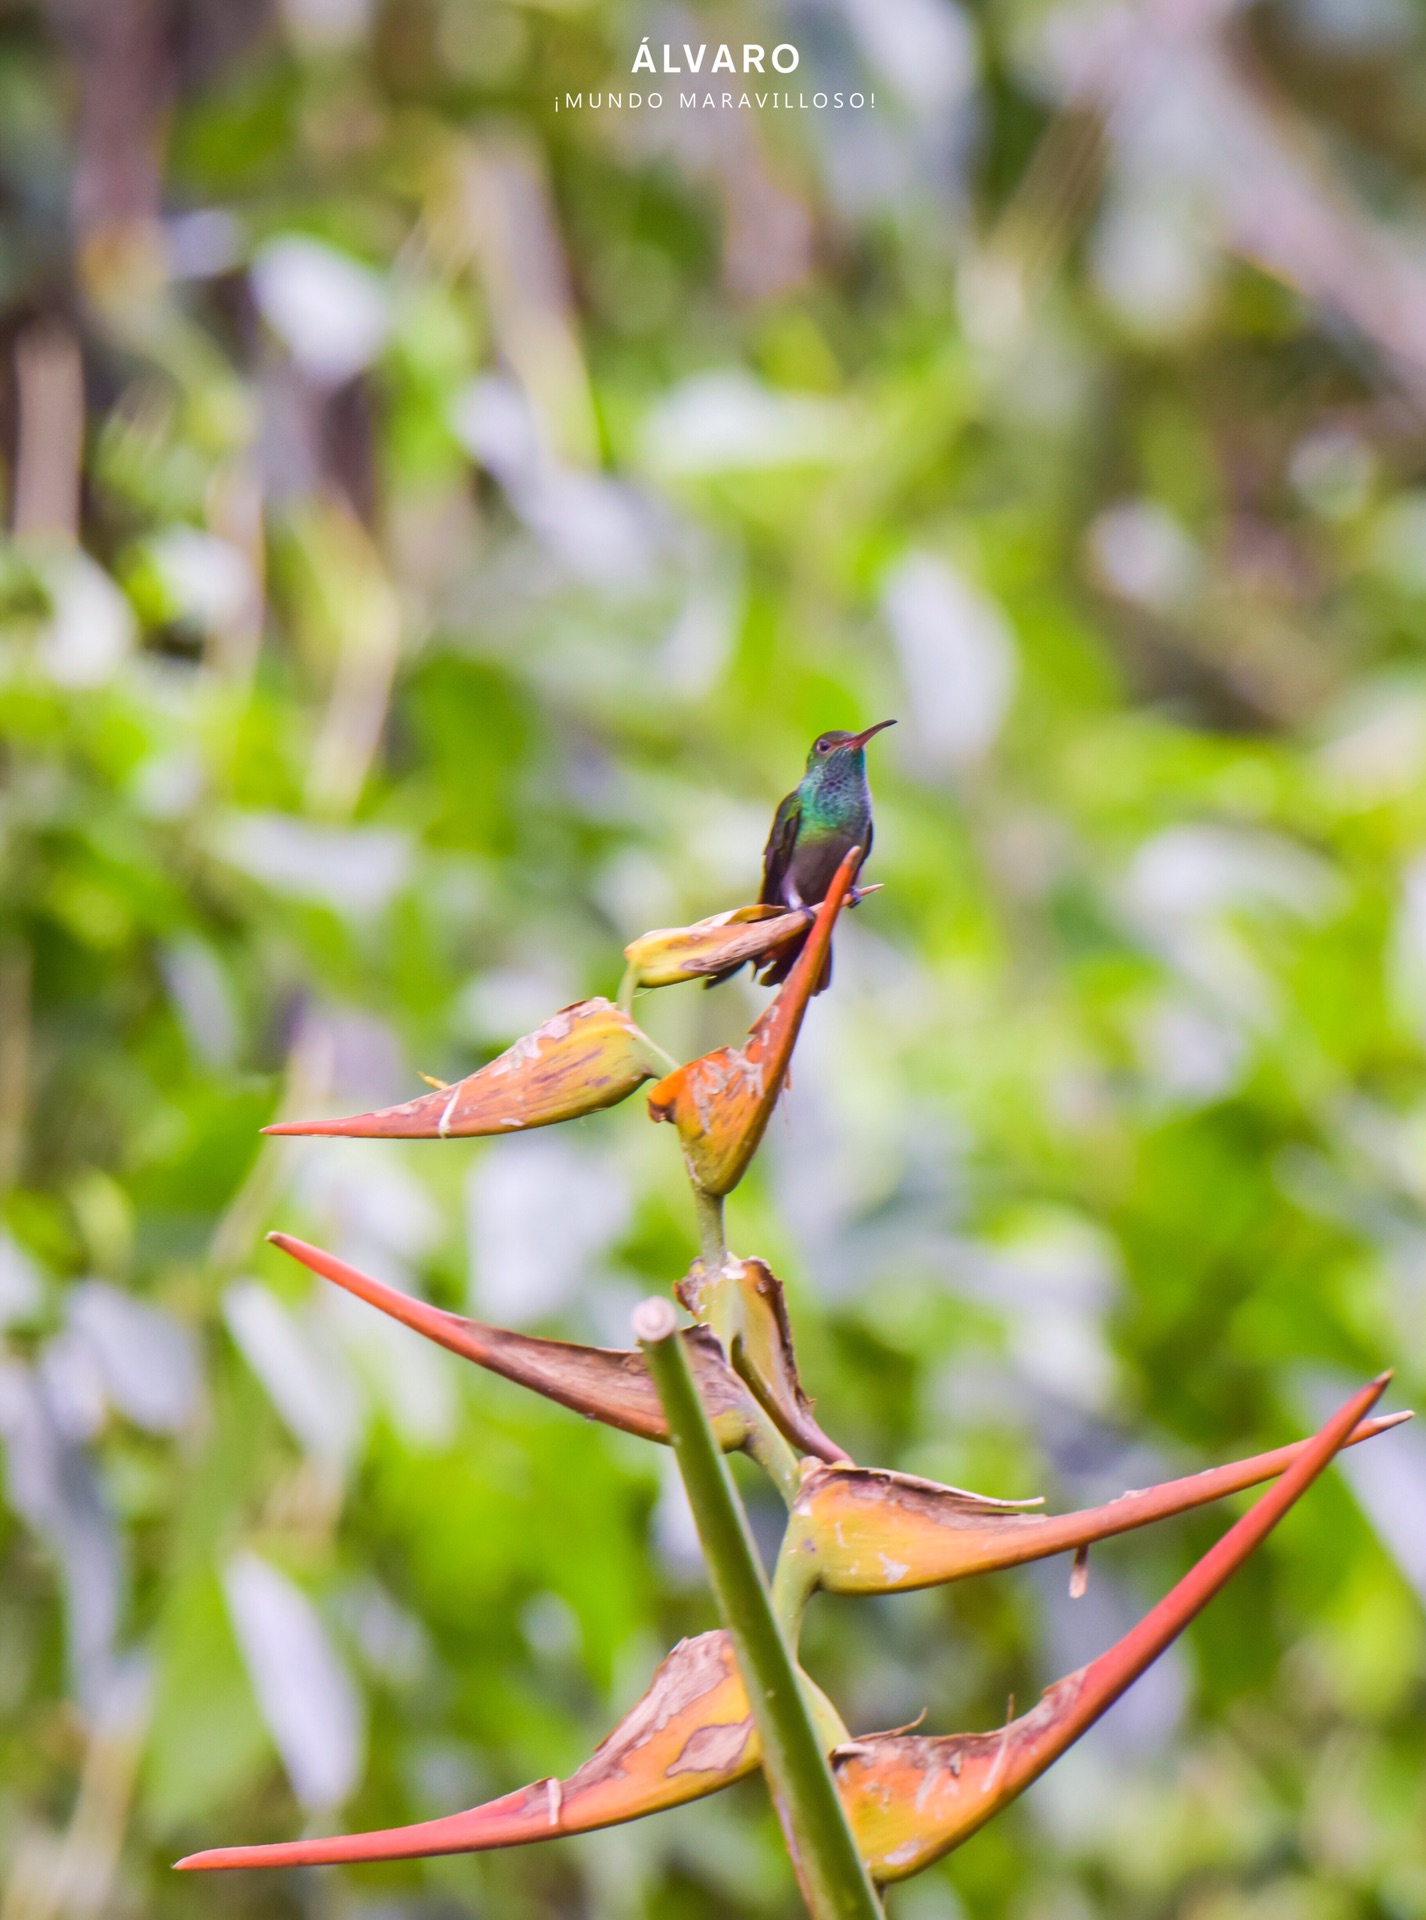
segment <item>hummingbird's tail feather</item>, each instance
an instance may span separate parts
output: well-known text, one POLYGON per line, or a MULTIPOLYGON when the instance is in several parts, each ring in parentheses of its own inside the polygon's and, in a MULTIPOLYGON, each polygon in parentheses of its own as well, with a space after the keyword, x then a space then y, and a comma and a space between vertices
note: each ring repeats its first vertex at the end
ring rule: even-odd
MULTIPOLYGON (((760 976, 760 984, 767 986, 781 985, 791 970, 802 950, 806 936, 802 937, 784 950, 760 976)), ((829 946, 817 984, 811 991, 814 996, 825 991, 831 984, 833 968, 833 954, 829 946)))
POLYGON ((741 961, 707 977, 704 981, 704 987, 705 991, 725 982, 742 971, 743 966, 748 963, 741 961))

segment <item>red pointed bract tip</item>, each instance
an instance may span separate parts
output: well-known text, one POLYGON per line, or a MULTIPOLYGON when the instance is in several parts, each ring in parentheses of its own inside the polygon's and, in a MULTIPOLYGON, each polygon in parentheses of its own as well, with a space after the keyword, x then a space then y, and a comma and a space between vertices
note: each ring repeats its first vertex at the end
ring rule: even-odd
POLYGON ((722 1197, 736 1186, 758 1146, 781 1091, 809 999, 820 977, 834 926, 861 860, 861 848, 852 848, 845 857, 821 905, 801 951, 775 1001, 758 1020, 743 1048, 723 1048, 686 1064, 660 1081, 647 1097, 651 1120, 672 1122, 677 1128, 691 1177, 705 1193, 722 1197))
MULTIPOLYGON (((465 1318, 395 1289, 323 1250, 287 1234, 272 1231, 269 1241, 311 1270, 432 1341, 478 1365, 584 1415, 646 1439, 667 1442, 667 1423, 641 1352, 603 1349, 529 1336, 465 1318)), ((716 1337, 706 1327, 692 1327, 682 1333, 700 1391, 721 1444, 730 1451, 744 1445, 757 1418, 747 1388, 727 1364, 716 1337)))
POLYGON ((914 1875, 963 1842, 1034 1781, 1115 1702, 1208 1603, 1324 1469, 1383 1392, 1390 1376, 1386 1374, 1355 1394, 1301 1450, 1277 1482, 1134 1629, 1103 1656, 1049 1688, 1033 1710, 995 1733, 935 1738, 873 1736, 847 1744, 833 1756, 837 1785, 864 1857, 875 1879, 886 1883, 914 1875))
MULTIPOLYGON (((1003 1502, 892 1471, 835 1463, 807 1471, 789 1517, 789 1536, 784 1546, 789 1582, 800 1590, 865 1595, 911 1591, 1021 1564, 1082 1547, 1219 1500, 1284 1473, 1312 1441, 1299 1441, 1243 1460, 1121 1496, 1102 1506, 1059 1516, 1023 1511, 1036 1503, 1003 1502)), ((1387 1431, 1413 1416, 1404 1412, 1361 1422, 1344 1444, 1352 1447, 1387 1431)))
POLYGON ((712 1794, 757 1769, 761 1752, 732 1646, 725 1632, 716 1631, 680 1642, 659 1668, 647 1693, 574 1776, 564 1781, 545 1779, 467 1812, 393 1829, 267 1845, 211 1849, 176 1862, 177 1870, 194 1871, 349 1864, 491 1850, 605 1828, 712 1794))
POLYGON ((456 1138, 489 1136, 558 1123, 613 1106, 662 1070, 663 1064, 638 1026, 611 1001, 598 997, 567 1007, 474 1074, 396 1106, 359 1115, 324 1120, 280 1122, 262 1130, 269 1135, 381 1138, 456 1138))

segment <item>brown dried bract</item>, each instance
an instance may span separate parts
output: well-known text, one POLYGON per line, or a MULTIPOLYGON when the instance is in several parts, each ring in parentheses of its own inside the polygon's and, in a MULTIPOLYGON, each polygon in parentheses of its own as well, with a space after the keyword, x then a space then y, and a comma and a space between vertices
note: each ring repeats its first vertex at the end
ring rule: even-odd
MULTIPOLYGON (((433 1341, 487 1369, 591 1418, 647 1439, 667 1442, 667 1424, 641 1352, 594 1348, 531 1336, 464 1318, 386 1285, 325 1251, 284 1233, 271 1233, 269 1240, 313 1271, 433 1341)), ((748 1389, 726 1362, 720 1344, 708 1328, 694 1326, 682 1334, 704 1403, 722 1446, 733 1451, 745 1444, 758 1417, 748 1389)))
POLYGON ((848 1462, 847 1453, 820 1429, 799 1378, 782 1284, 761 1259, 731 1260, 711 1272, 700 1259, 675 1289, 678 1299, 698 1321, 714 1319, 718 1295, 731 1291, 736 1297, 735 1323, 738 1329, 730 1358, 782 1432, 800 1454, 828 1462, 848 1462))

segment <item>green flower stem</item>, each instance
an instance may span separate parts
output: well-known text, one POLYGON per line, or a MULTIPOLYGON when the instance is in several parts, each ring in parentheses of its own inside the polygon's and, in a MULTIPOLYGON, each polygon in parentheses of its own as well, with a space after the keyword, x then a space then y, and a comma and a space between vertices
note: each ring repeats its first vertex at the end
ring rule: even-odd
POLYGON ((724 1224, 724 1202, 722 1197, 708 1194, 691 1180, 700 1244, 700 1251, 706 1267, 715 1272, 722 1267, 728 1256, 724 1224))
MULTIPOLYGON (((697 1287, 696 1304, 689 1306, 696 1318, 710 1326, 719 1338, 730 1364, 739 1369, 742 1340, 745 1328, 745 1316, 742 1292, 736 1281, 742 1266, 726 1253, 715 1263, 704 1254, 697 1287)), ((699 1199, 698 1188, 694 1186, 695 1200, 699 1199)))
POLYGON ((793 1520, 785 1534, 774 1569, 771 1593, 774 1614, 789 1645, 797 1647, 806 1609, 816 1585, 816 1563, 807 1553, 790 1550, 798 1524, 793 1520))
POLYGON ((617 994, 616 1004, 620 1010, 626 1014, 630 1014, 639 981, 639 972, 636 966, 630 964, 626 966, 617 994))
POLYGON ((635 1312, 635 1330, 661 1401, 701 1541, 719 1611, 733 1641, 761 1744, 763 1766, 812 1920, 884 1920, 882 1908, 847 1821, 790 1652, 779 1631, 744 1512, 699 1397, 676 1328, 676 1317, 670 1302, 654 1298, 635 1312))
POLYGON ((756 1419, 744 1450, 763 1470, 773 1482, 787 1507, 791 1509, 801 1489, 801 1472, 798 1458, 784 1436, 759 1406, 756 1419))
POLYGON ((640 1029, 650 1062, 654 1065, 660 1077, 676 1072, 679 1066, 677 1061, 640 1029))

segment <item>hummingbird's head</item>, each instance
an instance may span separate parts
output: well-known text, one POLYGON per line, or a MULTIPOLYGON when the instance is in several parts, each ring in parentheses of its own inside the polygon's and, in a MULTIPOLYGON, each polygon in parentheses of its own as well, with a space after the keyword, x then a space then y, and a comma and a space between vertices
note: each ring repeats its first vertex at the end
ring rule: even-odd
POLYGON ((828 772, 858 764, 869 740, 877 733, 897 723, 893 718, 875 724, 859 733, 832 731, 821 734, 814 742, 808 756, 807 773, 814 774, 824 770, 828 772))

